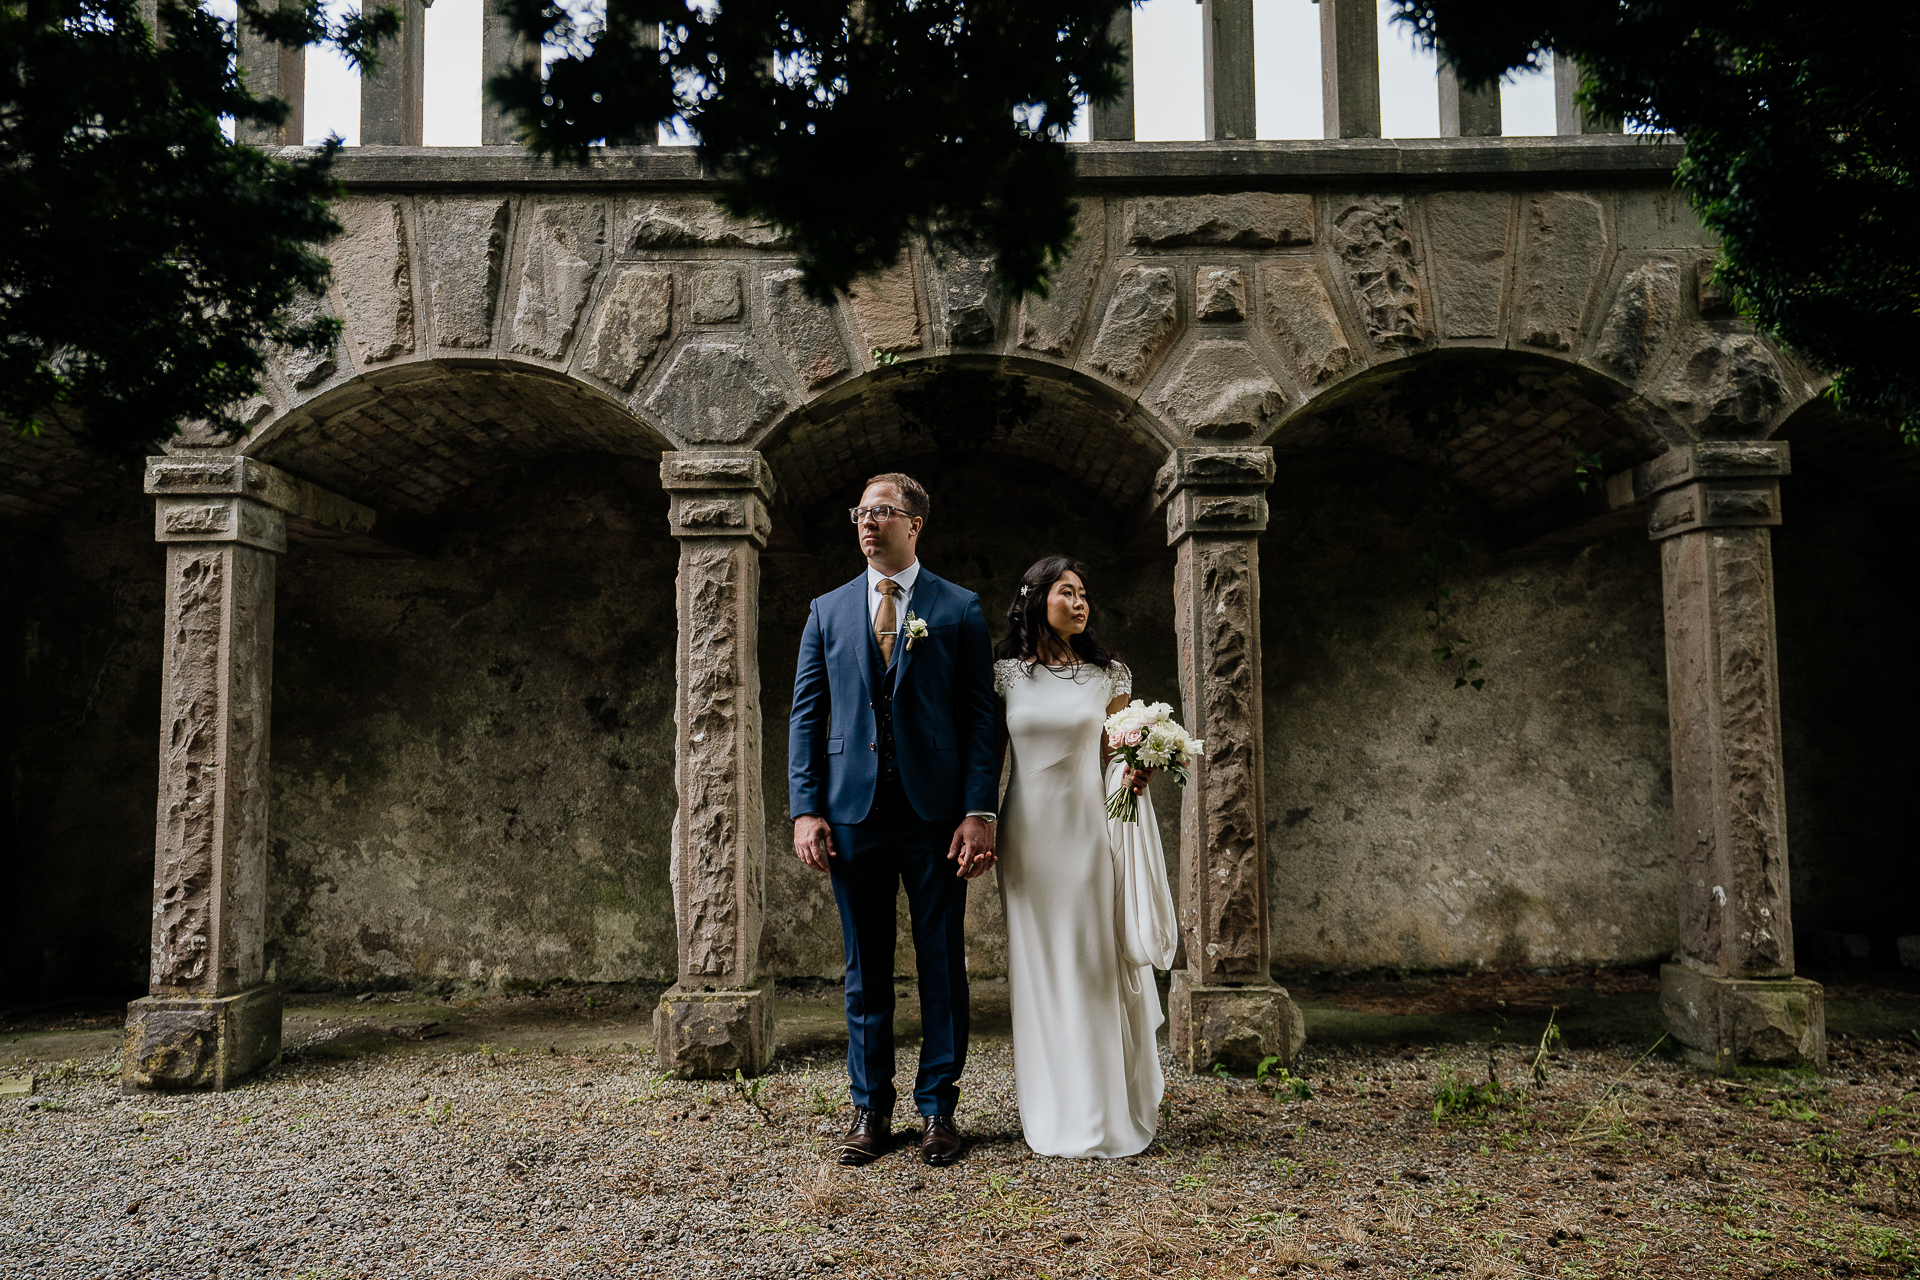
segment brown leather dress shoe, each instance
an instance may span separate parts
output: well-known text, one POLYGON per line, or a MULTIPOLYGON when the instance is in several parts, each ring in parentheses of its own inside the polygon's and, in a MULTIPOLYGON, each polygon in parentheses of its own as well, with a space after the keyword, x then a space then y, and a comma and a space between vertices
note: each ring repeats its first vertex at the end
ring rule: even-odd
POLYGON ((921 1159, 929 1166, 942 1167, 955 1163, 962 1153, 963 1142, 951 1116, 934 1115, 922 1117, 923 1131, 920 1144, 921 1159))
POLYGON ((892 1139, 890 1115, 856 1105, 852 1122, 840 1146, 839 1164, 854 1166, 864 1165, 884 1154, 892 1139))

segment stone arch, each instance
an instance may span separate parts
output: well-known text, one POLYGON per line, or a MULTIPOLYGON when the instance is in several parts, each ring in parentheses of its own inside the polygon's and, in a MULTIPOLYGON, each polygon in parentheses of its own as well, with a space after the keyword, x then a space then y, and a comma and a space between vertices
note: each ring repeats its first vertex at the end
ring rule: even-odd
POLYGON ((563 453, 592 452, 653 459, 673 446, 662 434, 602 390, 562 372, 527 362, 501 358, 452 361, 427 361, 364 373, 330 387, 259 426, 236 451, 375 507, 413 518, 429 516, 456 492, 509 465, 563 453))
POLYGON ((1077 483, 1118 511, 1134 514, 1149 500, 1155 478, 1179 434, 1138 401, 1085 374, 1043 360, 957 356, 887 365, 839 385, 776 421, 761 447, 780 481, 782 502, 795 508, 810 507, 856 484, 880 464, 970 453, 987 454, 1039 463, 1077 483))

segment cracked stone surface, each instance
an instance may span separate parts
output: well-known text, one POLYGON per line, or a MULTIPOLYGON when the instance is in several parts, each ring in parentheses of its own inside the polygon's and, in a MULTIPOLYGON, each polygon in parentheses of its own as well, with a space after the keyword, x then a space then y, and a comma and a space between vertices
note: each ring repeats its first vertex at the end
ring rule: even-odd
POLYGON ((1598 199, 1581 193, 1556 193, 1531 196, 1526 205, 1527 226, 1518 335, 1525 344, 1562 352, 1571 351, 1579 337, 1586 308, 1597 274, 1612 250, 1604 215, 1598 199))
POLYGON ((796 269, 771 272, 762 278, 767 307, 778 342, 806 386, 814 388, 848 371, 851 365, 832 310, 808 299, 802 287, 802 273, 796 269))
POLYGON ((1316 387, 1338 376, 1354 363, 1352 351, 1324 282, 1313 263, 1278 262, 1262 264, 1258 275, 1266 306, 1267 319, 1302 385, 1316 387))
POLYGON ((1428 242, 1444 334, 1451 338, 1493 338, 1502 333, 1502 311, 1510 262, 1509 249, 1512 198, 1504 192, 1444 192, 1429 196, 1427 212, 1428 242))
POLYGON ((1783 373, 1777 360, 1765 343, 1750 334, 1707 334, 1700 337, 1691 353, 1676 367, 1666 381, 1663 397, 1696 437, 1760 438, 1766 434, 1786 397, 1783 373))
POLYGON ((587 341, 583 362, 586 371, 624 390, 630 389, 656 353, 671 327, 673 280, 671 271, 641 267, 623 267, 603 294, 587 341))
POLYGON ((924 345, 918 300, 918 286, 910 254, 904 253, 899 261, 879 274, 855 281, 848 291, 846 304, 866 348, 887 353, 899 353, 917 350, 924 345))
POLYGON ((1260 434, 1284 405, 1284 394, 1244 342, 1217 340, 1196 343, 1161 398, 1162 407, 1170 418, 1200 437, 1241 438, 1260 434))
POLYGON ((1419 265, 1403 204, 1399 199, 1363 198, 1341 208, 1334 218, 1332 238, 1367 337, 1376 349, 1419 345, 1428 339, 1425 291, 1419 277, 1419 265))
POLYGON ((679 350, 646 406, 649 416, 683 441, 727 445, 750 438, 771 423, 777 412, 787 404, 786 397, 762 367, 754 348, 743 342, 695 338, 679 350))
POLYGON ((1126 239, 1129 244, 1162 248, 1189 245, 1213 245, 1264 248, 1313 244, 1314 200, 1303 194, 1244 193, 1225 195, 1151 197, 1132 200, 1127 205, 1126 239))
POLYGON ((1105 256, 1106 202, 1095 199, 1082 199, 1077 226, 1078 239, 1066 259, 1054 273, 1046 299, 1029 295, 1022 303, 1021 347, 1048 354, 1065 356, 1078 338, 1088 305, 1089 296, 1105 256))
POLYGON ((430 314, 435 346, 456 349, 482 349, 490 346, 506 238, 508 207, 505 200, 423 200, 418 207, 430 314))
POLYGON ((1669 332, 1681 321, 1682 265, 1670 260, 1655 260, 1640 265, 1627 275, 1603 324, 1595 350, 1596 359, 1613 368, 1630 381, 1636 378, 1669 332))
POLYGON ((1142 382, 1167 348, 1175 332, 1177 316, 1177 291, 1174 270, 1166 267, 1128 265, 1120 271, 1088 361, 1095 368, 1126 384, 1142 382))

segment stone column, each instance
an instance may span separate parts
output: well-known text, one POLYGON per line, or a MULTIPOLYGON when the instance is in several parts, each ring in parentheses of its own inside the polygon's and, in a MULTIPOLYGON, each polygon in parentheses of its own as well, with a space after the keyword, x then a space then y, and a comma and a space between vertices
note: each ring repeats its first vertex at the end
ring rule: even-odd
POLYGON ((1675 962, 1662 967, 1662 1007, 1669 1029, 1693 1062, 1723 1071, 1738 1065, 1825 1064, 1823 989, 1794 975, 1773 590, 1769 526, 1780 524, 1779 478, 1789 470, 1785 443, 1713 442, 1681 447, 1637 470, 1634 483, 1649 500, 1649 533, 1661 546, 1669 688, 1680 948, 1675 962))
POLYGON ((1204 137, 1208 140, 1240 140, 1256 138, 1256 112, 1254 28, 1252 0, 1202 0, 1203 16, 1204 137))
POLYGON ((1562 57, 1556 54, 1553 60, 1553 70, 1556 110, 1556 133, 1563 136, 1623 132, 1623 124, 1617 121, 1608 122, 1590 118, 1577 101, 1576 94, 1585 77, 1577 61, 1570 57, 1562 57))
POLYGON ((1318 0, 1322 57, 1323 133, 1327 139, 1380 137, 1382 124, 1379 82, 1377 15, 1374 0, 1318 0))
POLYGON ((1109 35, 1124 51, 1125 59, 1122 96, 1107 106, 1090 105, 1089 136, 1090 141, 1135 141, 1135 65, 1133 41, 1133 12, 1131 3, 1124 3, 1117 7, 1110 22, 1109 35))
POLYGON ((1192 1070, 1217 1063, 1248 1071, 1269 1055, 1291 1063, 1305 1038, 1300 1010, 1270 976, 1259 598, 1258 538, 1267 521, 1265 490, 1275 476, 1272 451, 1263 447, 1177 449, 1155 481, 1167 504, 1168 540, 1176 549, 1175 615, 1184 724, 1207 745, 1181 798, 1180 919, 1188 967, 1173 974, 1169 1006, 1170 1045, 1192 1070))
POLYGON ((486 84, 494 76, 512 68, 526 66, 538 68, 539 50, 515 31, 499 7, 499 0, 483 0, 481 66, 482 85, 481 142, 483 146, 516 145, 518 140, 515 122, 509 114, 496 105, 486 90, 486 84))
POLYGON ((655 1046, 663 1067, 685 1078, 756 1074, 770 1063, 773 1050, 773 990, 756 972, 763 916, 766 856, 762 789, 758 617, 759 557, 771 527, 768 505, 775 487, 767 462, 756 452, 687 451, 663 455, 660 477, 670 497, 670 526, 681 547, 676 592, 678 620, 676 730, 677 811, 673 833, 671 870, 678 938, 678 982, 663 995, 655 1016, 655 1046))
POLYGON ((247 122, 236 127, 236 141, 260 147, 302 145, 304 140, 305 47, 288 48, 255 34, 243 20, 238 25, 236 33, 240 68, 248 88, 258 96, 279 98, 288 104, 291 113, 279 127, 247 122))
POLYGON ((150 995, 129 1005, 123 1056, 123 1090, 225 1087, 279 1054, 282 998, 278 988, 263 981, 268 831, 268 757, 275 575, 287 537, 282 513, 234 484, 237 460, 220 458, 213 475, 192 459, 151 459, 146 490, 156 495, 156 538, 166 545, 166 593, 150 995))
POLYGON ((1502 135, 1502 108, 1499 84, 1490 84, 1474 90, 1465 89, 1451 66, 1442 61, 1437 72, 1440 137, 1497 137, 1502 135))
POLYGON ((360 145, 422 146, 423 140, 425 13, 432 0, 383 0, 384 6, 398 10, 402 22, 398 34, 378 48, 378 68, 361 76, 360 145))

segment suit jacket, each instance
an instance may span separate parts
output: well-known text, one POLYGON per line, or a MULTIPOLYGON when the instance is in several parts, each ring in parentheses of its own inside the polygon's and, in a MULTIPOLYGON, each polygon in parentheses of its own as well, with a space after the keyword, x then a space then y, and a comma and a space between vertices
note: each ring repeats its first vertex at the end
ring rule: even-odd
POLYGON ((891 681, 896 762, 903 790, 914 810, 923 820, 959 819, 966 811, 995 811, 1000 763, 993 758, 997 732, 991 648, 978 596, 929 573, 923 564, 913 591, 913 615, 927 623, 927 634, 908 648, 904 634, 897 642, 892 666, 880 674, 868 607, 866 574, 814 600, 802 636, 789 730, 790 815, 819 814, 835 825, 861 822, 872 810, 879 771, 875 681, 891 681))

